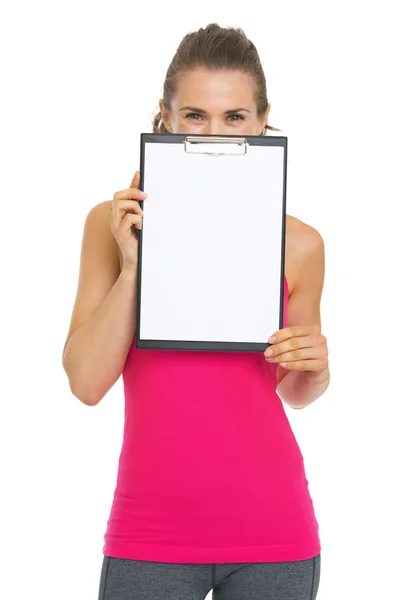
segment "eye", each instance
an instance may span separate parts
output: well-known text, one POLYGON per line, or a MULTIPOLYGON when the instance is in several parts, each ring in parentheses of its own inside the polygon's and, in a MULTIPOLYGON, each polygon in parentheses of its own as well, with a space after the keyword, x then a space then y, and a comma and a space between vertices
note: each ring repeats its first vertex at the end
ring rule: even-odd
MULTIPOLYGON (((200 120, 204 117, 203 116, 197 113, 189 113, 185 115, 185 118, 191 120, 196 120, 194 121, 200 120)), ((232 122, 234 122, 242 120, 244 120, 243 116, 239 114, 232 114, 226 118, 232 122)))
POLYGON ((230 117, 235 117, 237 118, 233 119, 233 121, 240 120, 244 120, 244 117, 242 115, 238 114, 232 114, 234 115, 229 115, 228 119, 230 117))
POLYGON ((184 116, 186 117, 184 118, 194 120, 199 120, 196 118, 194 119, 193 117, 198 117, 202 118, 202 116, 196 113, 190 113, 184 116))

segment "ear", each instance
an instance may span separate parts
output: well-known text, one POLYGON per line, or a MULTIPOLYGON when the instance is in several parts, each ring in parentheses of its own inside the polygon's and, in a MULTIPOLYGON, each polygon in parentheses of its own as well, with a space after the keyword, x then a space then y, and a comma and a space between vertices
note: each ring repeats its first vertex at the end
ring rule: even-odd
POLYGON ((268 102, 267 108, 265 112, 262 120, 263 126, 264 129, 267 126, 268 122, 268 118, 271 106, 270 102, 269 104, 268 102))
POLYGON ((170 133, 171 131, 168 113, 167 109, 165 107, 162 99, 160 99, 159 102, 159 108, 162 116, 162 120, 166 128, 170 133))

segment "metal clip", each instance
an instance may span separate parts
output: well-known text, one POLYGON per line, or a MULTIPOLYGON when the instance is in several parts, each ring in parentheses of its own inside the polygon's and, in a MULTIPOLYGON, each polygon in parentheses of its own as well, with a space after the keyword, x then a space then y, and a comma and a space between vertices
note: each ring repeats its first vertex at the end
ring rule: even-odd
POLYGON ((248 143, 246 138, 234 137, 195 136, 187 136, 184 141, 185 152, 195 154, 222 155, 228 154, 233 155, 244 155, 247 153, 248 143))

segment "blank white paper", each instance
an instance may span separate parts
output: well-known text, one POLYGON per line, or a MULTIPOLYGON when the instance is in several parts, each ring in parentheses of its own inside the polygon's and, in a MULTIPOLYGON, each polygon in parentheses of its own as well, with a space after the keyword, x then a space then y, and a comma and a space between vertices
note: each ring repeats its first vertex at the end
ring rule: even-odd
POLYGON ((146 143, 145 154, 144 187, 148 197, 143 204, 142 255, 140 319, 140 338, 150 340, 199 341, 265 343, 273 331, 279 329, 282 239, 284 168, 284 147, 249 145, 246 155, 211 155, 186 153, 183 143, 146 143))

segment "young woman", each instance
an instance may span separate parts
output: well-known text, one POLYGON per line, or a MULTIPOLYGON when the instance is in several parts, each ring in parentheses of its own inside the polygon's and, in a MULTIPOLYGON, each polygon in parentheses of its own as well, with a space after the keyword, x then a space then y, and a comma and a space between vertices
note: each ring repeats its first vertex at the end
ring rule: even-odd
MULTIPOLYGON (((139 350, 135 347, 137 264, 137 232, 142 226, 142 211, 138 202, 146 197, 139 189, 140 175, 137 171, 129 189, 115 193, 113 201, 100 203, 89 212, 84 229, 78 290, 62 360, 74 395, 89 407, 98 404, 122 373, 125 393, 125 426, 116 487, 105 538, 98 600, 202 600, 212 590, 213 600, 243 600, 251 598, 315 600, 320 578, 320 539, 301 454, 281 401, 294 408, 304 408, 323 394, 329 384, 327 339, 321 334, 320 303, 324 278, 324 244, 318 231, 290 215, 286 220, 285 300, 284 329, 274 332, 270 353, 222 353, 139 350)), ((167 72, 159 114, 154 118, 154 133, 266 135, 269 109, 265 79, 257 50, 240 29, 222 28, 214 24, 184 37, 167 72)), ((207 228, 207 209, 200 216, 207 228)), ((238 213, 238 231, 244 216, 238 213)))

